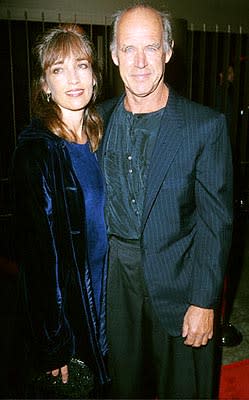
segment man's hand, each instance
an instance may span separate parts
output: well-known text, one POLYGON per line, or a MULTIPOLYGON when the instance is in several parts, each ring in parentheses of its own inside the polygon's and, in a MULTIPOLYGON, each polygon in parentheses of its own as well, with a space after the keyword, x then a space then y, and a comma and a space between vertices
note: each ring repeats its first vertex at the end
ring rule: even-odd
POLYGON ((49 374, 51 373, 53 377, 58 377, 60 372, 61 374, 61 378, 63 383, 67 383, 68 381, 68 366, 66 365, 64 366, 59 369, 51 370, 53 371, 47 373, 49 374))
POLYGON ((199 347, 207 344, 208 340, 212 338, 213 334, 214 313, 213 309, 206 309, 191 305, 188 309, 184 317, 182 335, 185 339, 184 344, 189 345, 195 347, 199 347))

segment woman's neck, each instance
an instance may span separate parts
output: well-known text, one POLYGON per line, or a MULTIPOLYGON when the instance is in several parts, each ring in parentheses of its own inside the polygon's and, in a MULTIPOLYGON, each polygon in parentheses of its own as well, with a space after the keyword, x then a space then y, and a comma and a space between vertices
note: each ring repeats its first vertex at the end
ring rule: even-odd
POLYGON ((82 111, 78 113, 77 112, 69 113, 63 113, 63 121, 69 129, 73 132, 77 139, 77 143, 81 143, 83 144, 87 142, 87 136, 84 130, 83 123, 83 111, 82 111))

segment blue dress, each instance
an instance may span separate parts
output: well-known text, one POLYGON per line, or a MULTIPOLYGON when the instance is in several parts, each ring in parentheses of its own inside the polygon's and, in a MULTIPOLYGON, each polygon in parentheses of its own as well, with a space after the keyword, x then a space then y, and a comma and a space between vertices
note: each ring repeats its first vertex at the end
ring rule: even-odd
POLYGON ((91 150, 88 143, 84 144, 71 143, 67 142, 67 147, 69 151, 73 167, 83 191, 85 204, 87 233, 88 263, 93 292, 96 311, 98 317, 100 314, 101 306, 102 302, 103 276, 104 267, 106 262, 107 248, 107 235, 104 217, 104 208, 105 198, 103 177, 95 155, 91 150))

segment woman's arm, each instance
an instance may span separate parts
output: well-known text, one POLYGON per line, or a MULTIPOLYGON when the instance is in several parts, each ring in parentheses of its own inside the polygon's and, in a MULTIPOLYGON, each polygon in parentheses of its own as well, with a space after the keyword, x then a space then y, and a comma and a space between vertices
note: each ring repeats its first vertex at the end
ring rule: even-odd
POLYGON ((22 278, 22 287, 30 325, 32 339, 38 352, 39 368, 48 371, 54 370, 67 364, 74 351, 74 343, 72 333, 64 312, 62 289, 60 279, 60 265, 58 257, 58 249, 54 234, 54 174, 51 161, 51 149, 47 144, 40 141, 35 143, 29 142, 22 144, 15 152, 13 164, 13 180, 15 201, 16 237, 18 260, 22 278))

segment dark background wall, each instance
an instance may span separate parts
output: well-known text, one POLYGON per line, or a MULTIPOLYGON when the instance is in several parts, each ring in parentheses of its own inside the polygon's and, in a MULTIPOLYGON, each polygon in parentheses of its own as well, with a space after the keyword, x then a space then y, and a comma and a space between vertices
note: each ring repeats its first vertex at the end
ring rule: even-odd
MULTIPOLYGON (((74 19, 78 22, 97 24, 103 24, 108 23, 111 15, 115 11, 132 3, 132 1, 122 0, 73 0, 69 1, 65 0, 35 0, 1 0, 0 5, 0 18, 6 18, 8 10, 10 11, 12 18, 19 19, 23 19, 24 11, 27 11, 29 20, 40 20, 42 11, 46 21, 54 21, 58 19, 58 14, 63 19, 74 19)), ((238 31, 241 25, 244 32, 249 32, 249 22, 248 18, 249 12, 249 4, 248 0, 169 0, 165 1, 161 0, 149 0, 150 4, 154 6, 162 7, 169 10, 174 18, 186 19, 188 23, 188 27, 193 26, 195 30, 201 29, 204 23, 207 30, 214 30, 217 23, 220 30, 227 30, 227 25, 230 25, 232 31, 238 31)))

